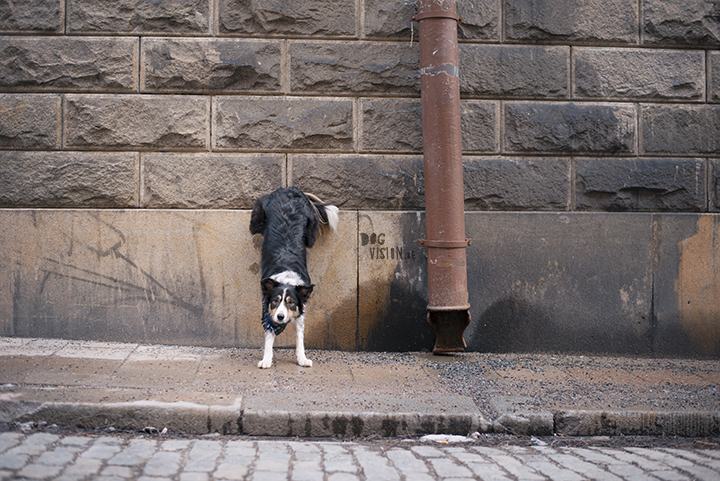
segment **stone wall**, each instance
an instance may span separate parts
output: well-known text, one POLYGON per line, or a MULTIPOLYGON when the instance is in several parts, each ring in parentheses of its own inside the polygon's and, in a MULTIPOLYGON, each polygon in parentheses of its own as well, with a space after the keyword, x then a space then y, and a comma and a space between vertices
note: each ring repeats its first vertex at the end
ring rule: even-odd
MULTIPOLYGON (((349 308, 328 307, 315 295, 316 309, 343 313, 343 340, 326 333, 310 339, 312 347, 355 349, 419 349, 432 346, 423 316, 422 250, 412 244, 424 206, 417 28, 410 20, 416 2, 401 0, 183 0, 103 2, 88 0, 28 0, 0 4, 0 207, 2 239, 16 239, 0 258, 1 334, 148 340, 162 342, 260 346, 260 333, 245 327, 254 311, 234 319, 229 306, 254 305, 255 296, 233 288, 235 298, 202 314, 189 309, 188 324, 221 312, 225 323, 212 334, 153 336, 147 332, 176 332, 170 311, 139 316, 145 334, 116 333, 110 325, 122 325, 130 297, 101 296, 104 328, 69 328, 54 306, 64 306, 78 320, 100 315, 96 306, 83 311, 81 302, 47 296, 47 278, 76 282, 73 297, 88 289, 121 289, 98 279, 112 277, 106 256, 80 261, 74 274, 58 240, 71 244, 107 227, 107 209, 121 209, 123 240, 148 227, 137 223, 182 213, 193 225, 222 230, 232 210, 247 210, 260 193, 293 184, 339 206, 353 221, 340 243, 355 254, 336 268, 356 277, 342 284, 349 308), (363 267, 377 260, 363 240, 378 232, 365 218, 380 224, 397 223, 395 244, 418 257, 398 259, 363 281, 363 267), (77 234, 58 236, 18 215, 26 210, 77 234), (28 248, 16 231, 49 235, 28 248), (419 319, 401 324, 392 321, 408 312, 419 319), (405 327, 419 331, 412 341, 403 340, 405 327), (81 224, 66 220, 83 209, 81 224), (396 300, 405 295, 412 308, 396 300), (51 261, 42 251, 58 253, 51 261)), ((714 235, 720 236, 720 25, 720 2, 713 0, 459 0, 460 71, 466 206, 468 214, 496 213, 497 224, 468 221, 468 237, 496 239, 492 263, 471 261, 470 290, 474 322, 468 332, 471 349, 720 355, 720 259, 714 235), (573 255, 584 258, 580 265, 570 262, 549 296, 537 296, 547 272, 501 281, 516 257, 518 235, 537 247, 538 223, 554 212, 576 224, 607 226, 573 255), (601 296, 578 295, 577 284, 612 266, 596 258, 598 248, 621 241, 640 217, 647 255, 638 272, 606 277, 601 296), (692 252, 713 266, 699 282, 681 282, 682 241, 701 234, 710 239, 692 252), (528 334, 545 328, 540 316, 575 343, 529 340, 507 344, 498 337, 506 324, 528 334), (675 245, 666 248, 659 225, 671 225, 675 245), (574 321, 585 325, 576 336, 566 330, 574 321), (612 320, 606 319, 607 302, 618 304, 612 320), (632 316, 622 308, 639 294, 632 316), (671 214, 682 214, 684 222, 659 221, 671 214), (657 298, 660 283, 673 299, 657 298), (681 348, 662 340, 682 337, 681 348), (509 230, 486 235, 496 224, 509 230)), ((143 253, 147 266, 130 259, 143 279, 184 276, 143 253)), ((215 297, 254 273, 240 272, 202 295, 215 297)), ((179 286, 168 299, 194 296, 199 277, 179 286)), ((186 245, 154 239, 154 249, 181 249, 168 258, 184 256, 186 245)), ((563 252, 541 251, 531 261, 542 265, 563 252)), ((166 305, 204 307, 188 300, 166 305)), ((257 252, 250 249, 248 266, 255 265, 257 252)), ((562 231, 552 232, 558 246, 562 231)))

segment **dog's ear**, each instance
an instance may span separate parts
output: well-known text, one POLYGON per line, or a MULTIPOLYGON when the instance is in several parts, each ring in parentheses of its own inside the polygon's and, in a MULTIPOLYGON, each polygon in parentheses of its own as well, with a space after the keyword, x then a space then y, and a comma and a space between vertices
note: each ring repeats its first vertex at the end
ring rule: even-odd
POLYGON ((251 215, 250 226, 250 230, 251 234, 259 234, 263 233, 265 226, 266 221, 265 210, 265 203, 268 196, 264 195, 259 198, 255 203, 251 215))
POLYGON ((270 278, 266 278, 261 281, 261 286, 263 295, 267 295, 269 293, 276 287, 280 284, 274 280, 270 278))
POLYGON ((313 284, 309 284, 311 285, 303 286, 296 286, 296 291, 302 303, 306 302, 306 301, 313 290, 314 286, 313 284))

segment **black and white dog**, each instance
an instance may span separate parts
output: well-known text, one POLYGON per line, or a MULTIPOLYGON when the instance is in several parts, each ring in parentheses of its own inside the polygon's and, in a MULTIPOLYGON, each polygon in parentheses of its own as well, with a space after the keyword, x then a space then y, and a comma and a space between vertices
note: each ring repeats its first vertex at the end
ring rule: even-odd
POLYGON ((312 361, 306 358, 304 346, 304 314, 308 297, 313 290, 307 267, 307 249, 315 244, 322 223, 335 232, 338 222, 338 208, 321 202, 317 197, 305 194, 296 187, 279 189, 258 199, 251 214, 250 233, 263 235, 261 266, 261 284, 263 299, 262 323, 265 331, 264 357, 258 364, 259 369, 272 367, 273 346, 276 335, 280 334, 290 322, 296 321, 296 354, 298 365, 306 367, 312 366, 312 361))

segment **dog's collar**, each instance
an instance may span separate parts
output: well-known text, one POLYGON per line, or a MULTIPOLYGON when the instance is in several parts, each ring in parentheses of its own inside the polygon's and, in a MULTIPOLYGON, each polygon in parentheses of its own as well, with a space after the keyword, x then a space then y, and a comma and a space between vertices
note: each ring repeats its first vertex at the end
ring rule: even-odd
POLYGON ((281 334, 287 326, 287 324, 275 324, 272 319, 269 313, 267 301, 263 299, 263 305, 262 324, 265 331, 272 331, 276 335, 281 334))

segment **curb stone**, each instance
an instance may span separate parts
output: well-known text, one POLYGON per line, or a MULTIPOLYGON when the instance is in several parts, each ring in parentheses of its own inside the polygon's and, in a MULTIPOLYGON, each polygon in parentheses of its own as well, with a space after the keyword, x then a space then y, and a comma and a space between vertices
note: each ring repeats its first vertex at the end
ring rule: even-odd
POLYGON ((716 436, 720 434, 720 412, 659 412, 645 411, 637 412, 615 411, 597 411, 567 410, 554 413, 555 433, 571 436, 624 435, 642 435, 655 436, 668 435, 686 437, 697 437, 716 436))
POLYGON ((36 422, 42 421, 55 424, 83 428, 113 427, 119 429, 141 430, 151 426, 158 429, 167 428, 168 430, 190 434, 206 434, 216 432, 223 434, 241 434, 240 423, 242 416, 241 401, 239 397, 232 406, 209 406, 186 402, 171 402, 143 401, 116 403, 79 403, 47 402, 13 419, 14 422, 22 423, 31 421, 36 422))
POLYGON ((502 433, 522 435, 548 436, 554 434, 554 418, 553 413, 547 412, 539 413, 505 413, 499 416, 492 424, 494 433, 502 433))
POLYGON ((209 406, 186 402, 168 402, 145 401, 114 403, 85 403, 59 402, 37 403, 3 401, 0 406, 3 421, 16 423, 39 422, 89 429, 111 427, 118 429, 142 430, 149 427, 197 435, 216 433, 228 435, 322 437, 379 437, 414 436, 432 434, 467 435, 471 433, 503 433, 531 436, 550 436, 554 434, 569 436, 630 435, 659 436, 703 437, 720 435, 720 412, 639 412, 571 410, 535 413, 504 413, 491 423, 478 413, 368 412, 310 411, 287 411, 244 408, 239 397, 232 406, 213 405, 209 406))

